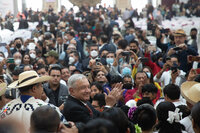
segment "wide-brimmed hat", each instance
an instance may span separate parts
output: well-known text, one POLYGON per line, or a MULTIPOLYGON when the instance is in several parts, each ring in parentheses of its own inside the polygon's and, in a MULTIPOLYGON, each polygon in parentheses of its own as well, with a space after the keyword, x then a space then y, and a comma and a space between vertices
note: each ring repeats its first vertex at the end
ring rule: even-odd
POLYGON ((7 85, 6 83, 0 83, 0 96, 4 95, 6 91, 7 85))
POLYGON ((200 84, 199 82, 191 81, 188 81, 184 82, 181 86, 181 93, 184 98, 190 103, 194 105, 196 103, 199 101, 200 101, 200 84))
POLYGON ((179 29, 175 31, 173 35, 176 36, 186 36, 186 34, 184 30, 183 29, 179 29))
POLYGON ((40 77, 35 71, 31 70, 32 71, 26 71, 22 73, 19 75, 19 79, 16 81, 12 83, 7 87, 10 88, 19 88, 31 85, 38 83, 39 83, 43 82, 48 81, 52 78, 49 76, 42 76, 40 77))

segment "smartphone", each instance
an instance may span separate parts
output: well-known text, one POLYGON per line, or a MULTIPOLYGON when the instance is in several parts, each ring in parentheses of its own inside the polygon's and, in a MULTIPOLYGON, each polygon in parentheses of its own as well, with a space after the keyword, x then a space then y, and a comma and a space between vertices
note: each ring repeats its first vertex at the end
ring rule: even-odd
POLYGON ((131 53, 128 51, 125 51, 121 52, 122 56, 129 56, 131 53))
POLYGON ((200 57, 198 56, 189 56, 188 59, 189 57, 189 61, 200 61, 200 57))
POLYGON ((71 124, 66 121, 63 123, 67 128, 71 128, 73 126, 71 124))
POLYGON ((8 58, 7 61, 7 63, 14 63, 14 58, 8 58))
POLYGON ((175 48, 172 49, 176 51, 178 51, 183 49, 179 47, 175 47, 175 48))
POLYGON ((175 73, 178 71, 178 65, 175 63, 174 62, 172 68, 171 66, 171 70, 174 74, 175 73))
POLYGON ((96 58, 96 65, 99 65, 101 61, 101 59, 100 58, 96 58))
POLYGON ((149 59, 147 57, 143 57, 139 59, 142 63, 148 62, 149 59))

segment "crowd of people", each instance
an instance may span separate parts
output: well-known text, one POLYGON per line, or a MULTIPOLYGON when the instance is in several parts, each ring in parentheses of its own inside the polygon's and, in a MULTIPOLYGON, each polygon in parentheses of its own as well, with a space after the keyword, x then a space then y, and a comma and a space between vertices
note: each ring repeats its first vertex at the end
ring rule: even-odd
MULTIPOLYGON (((18 15, 20 23, 19 29, 26 29, 28 25, 27 20, 39 23, 32 32, 32 38, 25 40, 22 38, 16 38, 8 44, 0 47, 5 47, 8 53, 8 57, 6 57, 5 52, 0 52, 0 132, 3 133, 52 133, 56 132, 67 133, 179 133, 200 133, 200 96, 199 85, 200 79, 200 71, 199 66, 200 58, 198 55, 198 31, 195 27, 191 28, 190 35, 186 35, 184 29, 170 30, 172 29, 165 29, 157 25, 150 29, 152 34, 156 39, 156 43, 154 46, 147 37, 149 31, 143 30, 135 26, 132 20, 133 15, 125 19, 123 27, 119 27, 119 23, 115 20, 122 15, 117 8, 104 8, 100 6, 91 11, 89 6, 85 5, 81 7, 79 12, 75 14, 72 9, 68 11, 63 7, 59 14, 55 14, 53 9, 50 5, 48 12, 35 12, 30 10, 18 15), (44 18, 48 21, 49 27, 43 23, 44 18)), ((6 16, 7 22, 11 22, 13 18, 11 14, 6 16)))

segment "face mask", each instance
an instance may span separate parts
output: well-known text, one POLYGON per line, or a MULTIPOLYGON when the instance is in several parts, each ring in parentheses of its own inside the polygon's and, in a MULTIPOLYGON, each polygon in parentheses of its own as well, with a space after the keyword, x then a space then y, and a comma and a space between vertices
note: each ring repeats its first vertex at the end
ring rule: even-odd
POLYGON ((5 59, 3 57, 0 57, 0 62, 1 62, 5 59))
POLYGON ((34 59, 36 58, 36 55, 33 53, 31 53, 30 56, 33 60, 34 59))
POLYGON ((90 40, 91 38, 90 34, 89 36, 88 34, 87 39, 90 40))
POLYGON ((67 40, 68 40, 68 37, 66 36, 63 37, 67 40))
POLYGON ((113 31, 118 31, 118 29, 119 28, 115 27, 114 26, 113 31))
POLYGON ((21 47, 21 43, 17 43, 16 46, 19 50, 21 47))
POLYGON ((128 67, 124 67, 122 70, 122 74, 123 76, 126 75, 131 75, 131 69, 128 67))
POLYGON ((132 84, 128 83, 123 85, 123 89, 132 89, 132 84))
POLYGON ((120 58, 119 61, 119 63, 123 62, 123 58, 120 58))
POLYGON ((146 73, 149 79, 150 77, 151 79, 151 73, 150 72, 146 72, 146 73))
POLYGON ((107 64, 111 64, 112 65, 114 61, 114 59, 112 58, 106 58, 106 60, 107 64))
POLYGON ((161 61, 158 62, 158 63, 161 68, 163 67, 164 63, 161 61))
POLYGON ((10 50, 12 51, 14 48, 15 47, 11 47, 10 50))
POLYGON ((69 57, 69 64, 72 64, 75 60, 73 57, 69 57))
POLYGON ((20 59, 16 59, 15 62, 15 63, 18 67, 21 63, 21 60, 20 59))
POLYGON ((192 40, 193 39, 196 39, 196 35, 191 35, 192 40))
POLYGON ((90 52, 90 55, 94 58, 98 56, 98 52, 95 50, 94 50, 90 52))
POLYGON ((38 40, 41 41, 43 40, 42 37, 38 37, 38 40))

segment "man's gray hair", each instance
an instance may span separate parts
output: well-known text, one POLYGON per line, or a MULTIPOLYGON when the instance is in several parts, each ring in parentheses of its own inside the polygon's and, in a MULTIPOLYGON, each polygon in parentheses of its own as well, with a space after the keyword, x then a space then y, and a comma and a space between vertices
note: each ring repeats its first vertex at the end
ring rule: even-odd
POLYGON ((71 76, 70 77, 68 80, 68 87, 71 88, 75 88, 76 82, 76 81, 81 80, 85 78, 87 79, 86 76, 85 76, 82 74, 74 74, 71 76))

